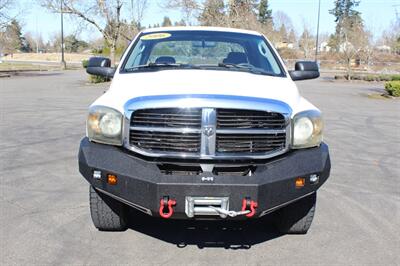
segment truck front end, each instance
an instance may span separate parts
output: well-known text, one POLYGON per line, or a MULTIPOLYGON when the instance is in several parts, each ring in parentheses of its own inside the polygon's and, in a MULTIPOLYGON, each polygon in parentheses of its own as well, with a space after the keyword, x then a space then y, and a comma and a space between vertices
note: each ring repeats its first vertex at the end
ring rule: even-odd
MULTIPOLYGON (((141 33, 130 47, 115 75, 110 91, 98 99, 90 108, 87 123, 87 135, 81 142, 79 154, 79 170, 91 186, 91 211, 94 224, 101 230, 117 230, 126 228, 125 208, 131 207, 152 216, 168 219, 244 219, 257 218, 276 211, 279 218, 277 224, 281 231, 289 233, 306 233, 311 223, 315 208, 316 192, 329 177, 330 163, 328 147, 322 141, 323 123, 320 111, 300 96, 290 76, 300 78, 303 70, 308 78, 314 74, 307 63, 303 62, 296 73, 289 73, 284 67, 282 61, 264 37, 254 33, 229 31, 218 29, 167 30, 158 31, 141 33), (186 62, 182 54, 190 54, 189 58, 195 62, 209 55, 217 63, 197 64, 186 62), (261 86, 269 87, 265 91, 261 86)), ((89 62, 89 72, 101 66, 90 66, 89 62)))

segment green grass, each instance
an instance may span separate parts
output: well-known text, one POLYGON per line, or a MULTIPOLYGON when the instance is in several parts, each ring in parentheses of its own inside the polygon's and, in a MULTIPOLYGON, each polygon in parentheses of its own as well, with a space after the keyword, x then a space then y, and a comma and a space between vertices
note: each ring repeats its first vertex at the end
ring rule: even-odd
MULTIPOLYGON (((383 81, 393 81, 400 80, 400 74, 365 74, 363 75, 357 74, 351 76, 351 80, 356 80, 369 81, 369 82, 376 81, 378 82, 383 81)), ((335 75, 334 78, 338 80, 345 79, 346 79, 346 76, 344 75, 335 75)))
POLYGON ((20 71, 33 70, 37 71, 41 70, 43 71, 59 69, 61 67, 55 66, 45 65, 41 65, 26 63, 20 63, 16 64, 16 63, 3 62, 1 63, 0 64, 0 71, 6 72, 7 71, 20 71))

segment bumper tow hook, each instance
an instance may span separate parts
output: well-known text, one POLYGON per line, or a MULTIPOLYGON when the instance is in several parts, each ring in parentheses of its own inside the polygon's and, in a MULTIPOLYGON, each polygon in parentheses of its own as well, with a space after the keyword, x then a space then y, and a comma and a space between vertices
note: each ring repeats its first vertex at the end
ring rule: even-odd
POLYGON ((159 212, 160 216, 166 219, 170 218, 173 214, 174 211, 172 207, 176 205, 176 201, 168 198, 169 197, 163 197, 160 201, 160 205, 159 212), (167 207, 167 212, 164 212, 164 211, 167 207))
POLYGON ((258 203, 254 201, 249 198, 244 198, 242 202, 242 212, 244 211, 248 211, 248 214, 247 212, 246 217, 250 217, 249 218, 254 216, 256 212, 255 208, 259 207, 258 206, 258 203))

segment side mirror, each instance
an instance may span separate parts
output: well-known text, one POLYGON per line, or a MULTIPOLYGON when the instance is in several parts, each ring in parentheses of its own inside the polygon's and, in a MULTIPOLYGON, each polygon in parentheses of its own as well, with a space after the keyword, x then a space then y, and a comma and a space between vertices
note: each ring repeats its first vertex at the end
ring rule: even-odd
POLYGON ((316 62, 312 61, 299 61, 295 63, 295 70, 293 71, 289 71, 289 73, 293 81, 312 79, 318 78, 320 76, 318 64, 316 62))
POLYGON ((101 57, 91 57, 89 60, 86 70, 87 73, 92 75, 101 76, 107 78, 111 78, 114 76, 116 69, 111 67, 111 60, 107 58, 101 57))

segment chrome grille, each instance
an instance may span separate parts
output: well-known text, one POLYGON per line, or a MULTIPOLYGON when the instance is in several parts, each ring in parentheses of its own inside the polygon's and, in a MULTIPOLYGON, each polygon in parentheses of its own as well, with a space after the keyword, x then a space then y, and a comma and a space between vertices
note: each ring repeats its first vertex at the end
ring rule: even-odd
POLYGON ((201 146, 201 137, 200 130, 201 126, 202 108, 193 109, 185 108, 160 108, 158 109, 150 109, 138 110, 134 112, 131 117, 130 143, 138 148, 152 152, 164 152, 187 153, 199 153, 201 146))
POLYGON ((140 126, 163 127, 169 127, 173 128, 188 127, 200 128, 201 124, 201 109, 194 109, 166 108, 160 109, 151 109, 139 110, 134 113, 131 118, 131 126, 140 126))
POLYGON ((222 158, 269 158, 283 153, 289 148, 290 123, 287 115, 276 112, 253 110, 218 108, 151 108, 134 110, 129 118, 130 123, 129 136, 129 146, 132 150, 148 156, 165 157, 217 159, 222 158))
POLYGON ((217 152, 224 153, 265 153, 283 149, 285 148, 286 138, 286 133, 277 133, 275 134, 217 134, 217 152))
POLYGON ((285 127, 285 118, 282 114, 274 112, 270 112, 250 110, 221 109, 217 109, 217 128, 244 128, 249 129, 253 128, 266 129, 281 129, 285 127))
POLYGON ((191 153, 195 153, 199 152, 200 148, 200 133, 185 133, 163 132, 154 132, 148 131, 130 130, 130 143, 138 148, 150 151, 176 152, 191 153))

